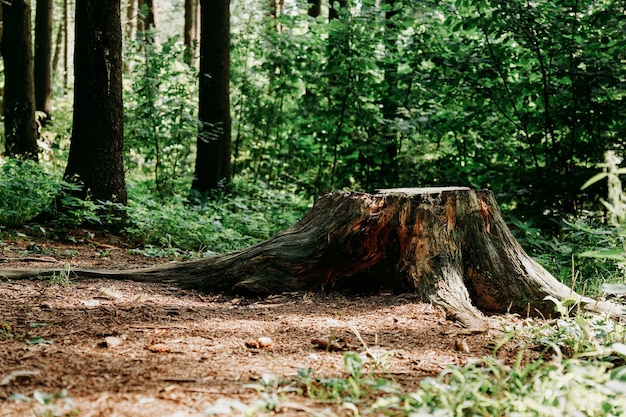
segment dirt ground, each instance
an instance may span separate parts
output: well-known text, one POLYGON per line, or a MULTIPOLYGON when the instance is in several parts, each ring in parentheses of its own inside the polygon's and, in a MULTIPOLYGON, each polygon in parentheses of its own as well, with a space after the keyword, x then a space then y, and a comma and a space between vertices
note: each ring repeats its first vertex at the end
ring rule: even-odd
MULTIPOLYGON (((232 401, 249 404, 263 395, 248 385, 261 383, 264 374, 274 374, 297 387, 297 369, 313 368, 315 377, 344 376, 343 355, 346 350, 365 352, 365 346, 374 351, 391 354, 391 365, 385 370, 368 367, 368 372, 381 372, 386 378, 396 381, 405 392, 415 387, 425 377, 438 375, 448 364, 462 365, 473 359, 492 354, 494 342, 501 340, 503 325, 517 325, 522 321, 512 316, 491 318, 493 329, 486 333, 460 337, 457 324, 446 320, 441 311, 409 294, 350 295, 341 293, 285 293, 262 299, 247 299, 226 295, 187 291, 167 285, 105 280, 74 280, 53 285, 46 281, 4 281, 0 285, 0 416, 33 416, 33 406, 23 401, 3 401, 16 392, 33 398, 34 390, 57 395, 65 388, 82 416, 203 416, 207 410, 219 411, 215 406, 232 401)), ((108 269, 132 268, 171 261, 128 254, 129 243, 117 237, 74 232, 74 241, 21 237, 0 239, 0 278, 4 268, 62 267, 84 267, 108 269)), ((286 416, 351 414, 337 404, 311 400, 285 393, 285 399, 277 413, 286 416)), ((516 354, 515 344, 499 351, 504 356, 516 354)), ((230 410, 232 416, 242 411, 230 410)))

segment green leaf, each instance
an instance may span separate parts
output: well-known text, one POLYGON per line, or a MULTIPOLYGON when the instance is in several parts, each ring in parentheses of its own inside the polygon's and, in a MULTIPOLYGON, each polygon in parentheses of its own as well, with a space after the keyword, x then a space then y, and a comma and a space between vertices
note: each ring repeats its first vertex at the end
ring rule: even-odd
POLYGON ((604 172, 602 172, 597 174, 592 177, 586 182, 585 182, 581 188, 581 190, 583 190, 608 176, 608 174, 604 172))
POLYGON ((45 344, 49 345, 53 344, 53 341, 47 340, 43 338, 39 337, 36 337, 29 339, 25 342, 30 345, 45 344))

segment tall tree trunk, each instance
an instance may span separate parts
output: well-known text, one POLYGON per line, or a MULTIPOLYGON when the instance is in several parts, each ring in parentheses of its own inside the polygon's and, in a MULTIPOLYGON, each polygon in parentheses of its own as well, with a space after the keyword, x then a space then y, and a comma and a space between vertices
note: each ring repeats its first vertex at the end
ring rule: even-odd
POLYGON ((78 0, 76 6, 75 32, 76 36, 74 67, 75 80, 73 126, 68 162, 64 176, 68 181, 80 184, 82 188, 80 196, 86 199, 118 202, 126 205, 127 196, 124 178, 123 153, 122 53, 122 38, 120 8, 120 0, 78 0))
POLYGON ((51 87, 52 72, 51 61, 52 39, 53 0, 36 0, 35 35, 34 74, 36 111, 44 112, 45 116, 41 121, 44 125, 51 116, 51 96, 52 92, 51 87))
POLYGON ((229 90, 230 74, 230 19, 229 0, 201 0, 200 72, 199 77, 199 124, 194 179, 192 185, 192 189, 203 193, 227 185, 231 176, 231 123, 229 90))
POLYGON ((61 54, 63 46, 63 32, 64 34, 63 22, 61 22, 58 27, 57 34, 54 46, 54 51, 51 65, 52 77, 53 82, 58 74, 58 67, 61 54))
POLYGON ((125 35, 127 39, 133 39, 136 37, 137 23, 137 0, 127 0, 126 10, 126 14, 125 35))
POLYGON ((69 20, 69 0, 63 0, 64 7, 63 10, 63 20, 64 42, 63 77, 63 87, 66 95, 69 88, 68 78, 69 78, 69 20))
MULTIPOLYGON (((2 52, 3 22, 3 8, 1 4, 0 5, 0 57, 2 56, 2 52)), ((0 114, 4 114, 4 85, 0 86, 0 114)))
POLYGON ((192 67, 196 65, 197 40, 198 16, 198 0, 185 0, 184 32, 184 42, 186 47, 185 56, 185 62, 192 67))
POLYGON ((32 50, 31 21, 30 2, 23 0, 14 0, 10 2, 2 2, 4 26, 2 36, 2 53, 4 61, 4 74, 5 78, 4 103, 5 148, 5 155, 38 160, 37 128, 36 126, 32 50))

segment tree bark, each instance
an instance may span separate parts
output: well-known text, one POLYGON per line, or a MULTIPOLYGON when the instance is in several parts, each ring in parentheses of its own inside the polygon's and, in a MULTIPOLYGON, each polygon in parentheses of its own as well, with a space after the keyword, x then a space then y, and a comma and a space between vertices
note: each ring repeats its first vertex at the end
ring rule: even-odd
POLYGON ((126 14, 125 35, 127 39, 134 39, 136 36, 137 24, 137 20, 136 16, 137 12, 136 7, 137 9, 137 0, 128 0, 126 6, 126 14))
POLYGON ((52 39, 53 0, 37 0, 36 5, 34 72, 35 102, 37 111, 43 112, 45 116, 41 121, 44 125, 51 116, 51 97, 52 91, 51 87, 52 71, 51 61, 52 39))
POLYGON ((311 17, 315 19, 316 18, 320 16, 321 16, 321 0, 307 0, 308 14, 311 17))
POLYGON ((192 189, 203 193, 228 185, 231 175, 231 152, 232 142, 229 85, 230 81, 230 13, 228 0, 201 0, 201 29, 200 52, 199 85, 199 105, 198 114, 199 122, 194 179, 192 183, 192 189))
POLYGON ((75 75, 73 125, 68 163, 64 175, 65 179, 81 185, 82 191, 80 197, 86 199, 118 202, 126 205, 127 199, 123 161, 123 113, 122 90, 122 41, 120 7, 120 0, 78 0, 76 6, 76 34, 74 67, 75 75))
POLYGON ((196 64, 197 43, 198 11, 198 0, 185 0, 184 31, 184 43, 186 48, 184 57, 187 64, 194 67, 196 64))
POLYGON ((68 83, 69 75, 69 11, 69 0, 63 0, 63 33, 64 31, 63 39, 64 45, 63 52, 64 50, 63 65, 63 85, 64 93, 67 94, 69 87, 69 81, 68 83))
POLYGON ((4 74, 5 78, 4 101, 5 151, 5 155, 38 160, 37 127, 36 127, 33 70, 30 2, 23 0, 16 0, 9 2, 2 2, 3 14, 2 53, 4 61, 4 74))
MULTIPOLYGON (((487 321, 482 312, 515 312, 553 316, 554 304, 544 298, 550 296, 560 299, 573 293, 526 254, 507 228, 491 191, 475 191, 462 187, 438 188, 381 190, 375 194, 338 192, 323 195, 308 214, 296 224, 264 242, 239 252, 217 257, 151 268, 123 271, 73 270, 80 277, 104 277, 152 282, 171 282, 183 287, 208 291, 230 291, 256 295, 265 295, 286 291, 338 289, 410 291, 445 310, 449 318, 456 319, 470 331, 481 331, 487 329, 487 321)), ((9 278, 28 278, 51 273, 53 270, 0 270, 0 275, 9 278)), ((622 309, 581 297, 591 310, 623 316, 622 309)))

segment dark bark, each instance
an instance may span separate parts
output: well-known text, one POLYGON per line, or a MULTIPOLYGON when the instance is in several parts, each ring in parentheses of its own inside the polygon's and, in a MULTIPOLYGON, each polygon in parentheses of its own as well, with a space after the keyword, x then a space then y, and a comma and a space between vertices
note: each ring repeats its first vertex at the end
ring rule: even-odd
POLYGON ((4 101, 5 151, 5 155, 38 160, 37 130, 35 116, 35 105, 33 71, 30 3, 23 0, 15 0, 10 2, 2 2, 3 14, 2 53, 4 61, 4 74, 5 78, 4 101))
POLYGON ((321 14, 321 0, 307 0, 308 11, 308 15, 313 18, 318 18, 321 14))
POLYGON ((51 62, 52 40, 53 0, 37 0, 36 5, 34 71, 35 102, 37 111, 43 112, 46 116, 41 120, 44 125, 51 116, 51 96, 52 92, 51 87, 52 71, 51 62))
POLYGON ((198 38, 197 34, 198 20, 198 0, 185 0, 184 32, 184 43, 186 47, 185 56, 185 62, 192 67, 196 65, 197 44, 198 38))
POLYGON ((74 68, 75 76, 73 127, 68 162, 65 173, 65 178, 82 186, 81 198, 117 202, 126 204, 127 198, 124 176, 123 155, 122 50, 122 41, 120 7, 120 0, 79 0, 76 5, 76 34, 74 68))
MULTIPOLYGON (((340 289, 409 291, 445 310, 449 317, 457 320, 466 326, 468 331, 481 331, 488 327, 483 312, 515 312, 553 316, 555 306, 544 298, 549 295, 558 299, 574 294, 525 253, 507 228, 494 197, 490 190, 476 191, 461 187, 382 190, 375 194, 337 192, 322 196, 302 220, 263 243, 232 254, 188 262, 138 270, 116 271, 74 270, 77 276, 174 283, 183 287, 207 291, 237 292, 250 295, 265 295, 287 291, 340 289)), ((13 279, 34 277, 49 274, 55 270, 0 270, 0 276, 13 279)), ((581 298, 590 310, 621 316, 625 311, 615 306, 581 298)))
POLYGON ((200 73, 199 78, 199 123, 195 169, 192 189, 203 193, 208 191, 215 190, 222 186, 227 186, 231 176, 231 123, 229 90, 230 74, 230 16, 228 0, 202 0, 201 7, 200 73))

